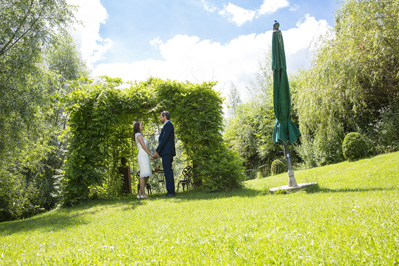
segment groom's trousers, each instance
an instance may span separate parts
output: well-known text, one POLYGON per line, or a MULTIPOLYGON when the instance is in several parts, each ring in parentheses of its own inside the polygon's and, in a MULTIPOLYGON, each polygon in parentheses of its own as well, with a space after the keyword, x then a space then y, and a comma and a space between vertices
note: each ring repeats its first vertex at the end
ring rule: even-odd
POLYGON ((167 193, 170 194, 175 194, 174 173, 173 175, 172 165, 173 159, 173 155, 163 155, 162 157, 162 161, 165 178, 166 184, 167 193))

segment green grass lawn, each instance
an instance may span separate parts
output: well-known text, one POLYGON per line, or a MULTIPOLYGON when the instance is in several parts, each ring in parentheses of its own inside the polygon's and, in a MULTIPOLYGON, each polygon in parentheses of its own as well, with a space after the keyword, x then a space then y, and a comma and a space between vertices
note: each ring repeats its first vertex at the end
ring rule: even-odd
POLYGON ((288 184, 288 175, 284 174, 245 182, 245 188, 228 193, 205 194, 198 192, 185 192, 172 199, 161 199, 154 194, 150 200, 139 200, 134 197, 105 201, 94 201, 68 209, 56 210, 24 220, 0 223, 0 265, 213 265, 250 265, 289 264, 308 265, 322 264, 331 265, 399 265, 399 152, 354 162, 348 162, 307 170, 295 171, 297 183, 318 182, 319 188, 312 191, 302 191, 290 194, 270 195, 267 188, 288 184))

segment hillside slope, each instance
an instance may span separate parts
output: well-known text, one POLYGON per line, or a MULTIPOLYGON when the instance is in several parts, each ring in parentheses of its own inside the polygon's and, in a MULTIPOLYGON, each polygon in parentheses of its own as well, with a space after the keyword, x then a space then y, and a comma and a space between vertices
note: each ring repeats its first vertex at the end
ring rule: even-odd
POLYGON ((162 199, 153 195, 151 200, 138 200, 134 196, 112 200, 94 201, 68 209, 56 210, 26 220, 0 223, 0 265, 63 265, 67 264, 98 265, 236 265, 291 264, 312 265, 316 264, 357 265, 371 264, 390 265, 399 263, 399 167, 399 153, 391 153, 355 162, 348 162, 312 169, 295 172, 298 182, 318 182, 321 189, 311 192, 301 192, 284 195, 271 195, 266 192, 271 187, 284 185, 288 182, 286 174, 246 182, 244 189, 226 193, 207 194, 189 191, 171 199, 162 199))

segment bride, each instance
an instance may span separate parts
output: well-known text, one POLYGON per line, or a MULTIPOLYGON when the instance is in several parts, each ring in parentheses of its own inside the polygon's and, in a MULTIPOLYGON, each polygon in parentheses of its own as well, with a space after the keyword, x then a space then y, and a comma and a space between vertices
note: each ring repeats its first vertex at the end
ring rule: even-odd
POLYGON ((134 122, 134 132, 136 144, 138 149, 138 161, 140 173, 139 179, 140 187, 137 198, 149 198, 145 193, 145 186, 148 180, 152 175, 150 160, 150 156, 152 157, 153 155, 147 146, 148 142, 141 133, 144 128, 143 124, 140 122, 134 122))

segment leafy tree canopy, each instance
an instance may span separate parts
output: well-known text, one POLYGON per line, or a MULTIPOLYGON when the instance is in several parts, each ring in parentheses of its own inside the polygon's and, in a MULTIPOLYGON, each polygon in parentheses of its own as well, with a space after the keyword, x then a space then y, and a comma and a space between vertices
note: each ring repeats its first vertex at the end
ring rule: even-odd
POLYGON ((309 166, 320 165, 342 161, 343 157, 341 146, 345 134, 351 132, 359 132, 366 135, 373 144, 377 152, 382 152, 399 147, 399 108, 398 104, 399 100, 399 27, 397 21, 397 15, 399 11, 399 0, 369 0, 365 1, 349 0, 343 2, 336 14, 336 25, 334 29, 332 38, 328 38, 321 42, 319 50, 310 69, 299 73, 298 81, 301 85, 294 100, 297 109, 303 144, 298 150, 309 166))

